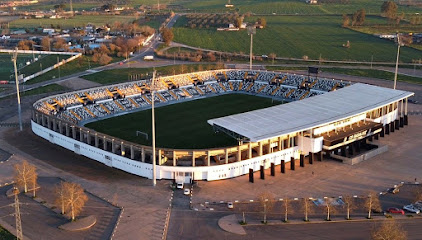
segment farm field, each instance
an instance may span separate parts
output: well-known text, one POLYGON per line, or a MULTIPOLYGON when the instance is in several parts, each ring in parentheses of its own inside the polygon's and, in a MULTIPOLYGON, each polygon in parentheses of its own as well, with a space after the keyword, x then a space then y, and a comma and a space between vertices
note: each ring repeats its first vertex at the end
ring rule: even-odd
MULTIPOLYGON (((122 82, 126 82, 130 80, 130 75, 141 74, 141 78, 145 78, 147 73, 151 75, 153 71, 153 68, 124 68, 122 69, 116 69, 106 70, 88 75, 82 76, 84 79, 102 84, 109 84, 122 82)), ((188 65, 176 65, 160 67, 156 67, 157 74, 161 76, 170 75, 174 73, 178 74, 182 73, 182 68, 184 73, 196 71, 200 71, 212 68, 216 68, 214 64, 190 64, 188 65)))
MULTIPOLYGON (((33 60, 33 54, 19 54, 17 60, 18 72, 27 76, 35 73, 41 70, 51 66, 57 63, 57 59, 58 57, 60 62, 62 59, 66 59, 70 57, 69 55, 36 55, 34 56, 40 59, 34 63, 29 64, 31 65, 26 65, 26 62, 33 60)), ((11 80, 10 77, 14 72, 13 63, 11 60, 12 55, 3 52, 0 56, 0 80, 11 80)))
POLYGON ((76 15, 75 17, 66 19, 65 18, 57 19, 50 19, 46 18, 40 19, 18 19, 10 22, 10 28, 26 28, 47 27, 51 27, 51 23, 55 26, 59 26, 63 28, 83 27, 89 23, 99 26, 104 25, 108 23, 111 24, 115 22, 120 22, 124 23, 133 21, 135 18, 134 16, 112 15, 76 15))
MULTIPOLYGON (((394 62, 396 55, 396 47, 393 42, 341 27, 341 16, 270 16, 265 18, 267 19, 267 27, 264 29, 259 29, 254 37, 254 45, 253 47, 255 55, 268 55, 272 52, 276 53, 278 57, 301 58, 306 55, 311 59, 338 60, 349 60, 370 61, 373 55, 374 61, 383 62, 394 62), (348 41, 350 41, 351 48, 342 47, 348 41)), ((218 32, 214 29, 193 29, 184 27, 186 21, 182 19, 182 21, 176 23, 174 31, 174 41, 192 46, 215 50, 240 53, 238 52, 249 53, 250 38, 246 31, 230 32, 218 32)), ((401 51, 400 61, 405 62, 412 62, 413 59, 421 59, 422 52, 413 48, 403 47, 401 51)), ((377 22, 380 21, 379 17, 366 17, 371 21, 377 22)), ((246 21, 255 21, 255 18, 246 18, 246 21)))
MULTIPOLYGON (((207 120, 228 115, 269 107, 273 105, 271 99, 248 95, 240 94, 225 95, 196 100, 160 107, 155 110, 156 114, 156 143, 158 147, 163 147, 185 149, 194 149, 231 146, 238 144, 236 140, 223 133, 214 133, 212 126, 207 123, 207 120)), ((151 109, 124 115, 87 124, 86 126, 100 132, 123 139, 145 145, 151 145, 151 142, 142 137, 136 137, 135 131, 144 131, 151 137, 151 109)), ((280 102, 274 103, 279 104, 280 102)))
MULTIPOLYGON (((302 0, 269 0, 265 1, 259 0, 250 0, 246 1, 234 0, 230 2, 234 5, 234 9, 238 9, 242 13, 250 12, 260 14, 335 14, 352 13, 359 9, 364 8, 366 9, 367 14, 376 14, 380 13, 380 8, 384 0, 355 0, 351 1, 347 4, 339 4, 335 3, 312 5, 307 4, 302 0)), ((205 1, 197 0, 193 0, 189 1, 182 1, 180 4, 187 8, 197 11, 204 12, 227 12, 228 10, 224 5, 228 2, 225 0, 209 0, 205 1)), ((412 13, 421 12, 422 7, 400 6, 398 12, 412 13)))

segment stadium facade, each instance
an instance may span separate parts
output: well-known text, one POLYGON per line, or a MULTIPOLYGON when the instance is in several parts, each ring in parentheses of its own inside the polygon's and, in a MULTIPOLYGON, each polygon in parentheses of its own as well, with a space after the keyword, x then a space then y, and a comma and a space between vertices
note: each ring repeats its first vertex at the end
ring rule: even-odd
POLYGON ((244 113, 208 120, 215 130, 226 133, 238 140, 238 146, 207 149, 179 149, 157 148, 156 171, 156 179, 173 179, 179 182, 189 182, 193 180, 216 180, 236 177, 255 171, 281 165, 282 172, 286 165, 293 170, 297 164, 304 167, 306 158, 311 164, 315 160, 322 160, 324 156, 346 158, 368 146, 367 142, 401 128, 408 124, 407 111, 407 101, 414 93, 357 83, 353 84, 337 80, 274 72, 225 69, 184 74, 157 78, 155 83, 156 89, 155 99, 151 99, 151 80, 143 80, 65 93, 41 99, 34 103, 31 123, 33 132, 48 141, 109 166, 143 177, 152 178, 152 147, 130 142, 92 130, 83 126, 87 122, 149 108, 152 101, 163 105, 182 100, 191 100, 205 97, 237 92, 258 95, 285 100, 290 103, 244 113))

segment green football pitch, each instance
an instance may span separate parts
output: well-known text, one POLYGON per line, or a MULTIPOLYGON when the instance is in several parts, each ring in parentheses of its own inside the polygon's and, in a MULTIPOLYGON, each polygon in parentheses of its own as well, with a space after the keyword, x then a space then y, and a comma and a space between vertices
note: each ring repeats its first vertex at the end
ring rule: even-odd
MULTIPOLYGON (((164 106, 156 108, 156 146, 161 147, 183 149, 198 149, 231 146, 238 145, 236 140, 223 133, 214 133, 212 126, 207 123, 207 120, 211 119, 268 107, 279 104, 280 102, 266 98, 243 94, 229 94, 227 95, 217 96, 164 106)), ((86 127, 90 128, 103 133, 133 142, 145 145, 151 145, 151 110, 146 110, 98 121, 87 124, 86 127), (136 131, 141 131, 148 134, 149 140, 142 136, 136 136, 136 131)))

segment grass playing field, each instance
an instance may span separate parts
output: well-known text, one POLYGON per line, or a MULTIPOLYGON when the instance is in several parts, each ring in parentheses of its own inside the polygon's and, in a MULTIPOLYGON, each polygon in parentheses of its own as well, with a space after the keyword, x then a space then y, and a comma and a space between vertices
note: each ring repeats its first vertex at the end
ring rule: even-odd
MULTIPOLYGON (((156 109, 156 146, 163 147, 183 149, 195 149, 232 146, 237 144, 236 140, 223 133, 214 133, 213 129, 206 121, 210 119, 263 108, 272 106, 281 102, 274 102, 273 104, 271 99, 248 95, 240 94, 231 94, 164 106, 156 109)), ((99 121, 87 124, 86 126, 100 132, 126 140, 145 145, 151 145, 151 110, 146 110, 138 112, 99 121), (146 132, 149 136, 150 141, 141 136, 136 136, 136 131, 146 132)))
MULTIPOLYGON (((394 62, 396 57, 396 47, 394 42, 386 40, 380 39, 372 35, 362 33, 341 27, 341 16, 267 16, 267 28, 258 30, 253 39, 253 52, 257 55, 276 53, 278 57, 284 57, 301 58, 306 55, 311 59, 317 59, 321 56, 322 59, 331 60, 348 60, 371 61, 371 55, 375 61, 380 61, 394 62), (350 41, 351 48, 342 47, 348 41, 350 41)), ((250 39, 246 31, 230 32, 218 32, 214 29, 192 29, 184 27, 185 23, 182 17, 181 21, 178 21, 174 30, 174 41, 186 44, 190 46, 230 52, 238 52, 249 53, 250 39)), ((422 51, 406 47, 401 48, 400 60, 403 62, 412 62, 413 59, 420 59, 422 55, 422 51)), ((372 22, 380 21, 378 17, 366 17, 372 22)), ((246 21, 255 21, 255 18, 246 18, 246 21)))
MULTIPOLYGON (((53 65, 57 62, 57 57, 59 57, 59 61, 66 59, 70 57, 70 55, 41 55, 36 54, 35 57, 39 58, 39 60, 27 66, 25 62, 32 61, 34 55, 30 54, 18 54, 17 63, 18 70, 19 74, 23 74, 26 76, 28 76, 53 65)), ((13 63, 11 60, 12 55, 3 52, 0 56, 0 80, 15 80, 9 78, 14 72, 13 63)))

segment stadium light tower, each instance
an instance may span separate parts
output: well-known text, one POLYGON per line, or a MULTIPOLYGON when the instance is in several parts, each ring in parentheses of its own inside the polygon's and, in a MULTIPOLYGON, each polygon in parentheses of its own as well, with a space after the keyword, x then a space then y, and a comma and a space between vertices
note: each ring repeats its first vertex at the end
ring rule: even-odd
POLYGON ((19 126, 21 132, 23 129, 22 124, 21 107, 20 93, 19 88, 19 84, 17 68, 17 61, 18 49, 16 46, 15 51, 13 54, 12 60, 14 65, 15 78, 16 86, 17 98, 18 104, 18 108, 19 126))
POLYGON ((248 26, 248 35, 252 36, 251 37, 250 48, 250 65, 249 67, 251 71, 252 69, 252 61, 253 55, 252 57, 253 53, 252 54, 253 46, 253 35, 256 34, 256 27, 254 26, 248 26))
POLYGON ((152 147, 153 155, 152 153, 153 171, 152 175, 153 181, 153 185, 155 188, 156 184, 156 158, 155 139, 155 117, 154 106, 155 98, 154 100, 155 84, 155 78, 156 72, 154 69, 153 76, 151 86, 151 94, 152 100, 151 104, 152 108, 152 147))
POLYGON ((400 48, 401 44, 402 44, 400 39, 400 35, 401 34, 397 33, 397 55, 395 69, 394 81, 394 85, 393 89, 396 89, 396 85, 398 72, 398 64, 399 60, 400 48))

